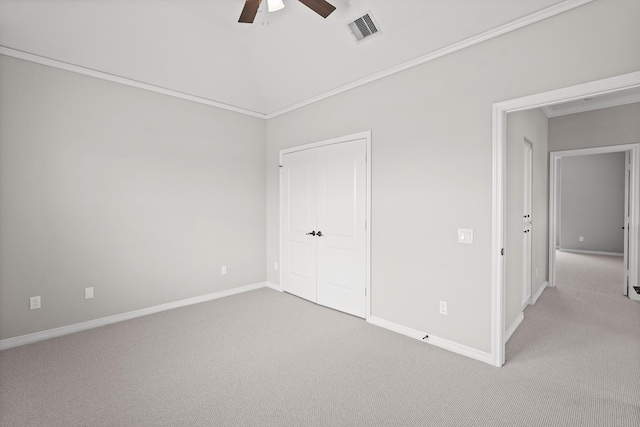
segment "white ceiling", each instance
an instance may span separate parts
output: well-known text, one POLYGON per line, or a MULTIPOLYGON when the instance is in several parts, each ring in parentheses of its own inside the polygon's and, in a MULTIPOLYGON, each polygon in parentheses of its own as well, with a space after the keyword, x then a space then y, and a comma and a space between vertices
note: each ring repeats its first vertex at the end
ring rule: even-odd
POLYGON ((0 46, 148 84, 265 115, 283 110, 371 77, 540 11, 564 3, 580 4, 574 0, 328 0, 338 9, 325 20, 296 0, 284 0, 286 8, 275 13, 259 12, 254 24, 237 24, 245 0, 0 0, 0 46), (383 33, 357 45, 345 24, 371 11, 383 33))

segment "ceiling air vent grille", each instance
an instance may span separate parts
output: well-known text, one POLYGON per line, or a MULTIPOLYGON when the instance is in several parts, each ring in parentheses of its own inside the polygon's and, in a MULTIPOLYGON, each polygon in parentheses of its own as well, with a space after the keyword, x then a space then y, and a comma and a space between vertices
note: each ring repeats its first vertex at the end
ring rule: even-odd
POLYGON ((358 42, 360 42, 380 32, 370 12, 348 24, 349 29, 358 42))

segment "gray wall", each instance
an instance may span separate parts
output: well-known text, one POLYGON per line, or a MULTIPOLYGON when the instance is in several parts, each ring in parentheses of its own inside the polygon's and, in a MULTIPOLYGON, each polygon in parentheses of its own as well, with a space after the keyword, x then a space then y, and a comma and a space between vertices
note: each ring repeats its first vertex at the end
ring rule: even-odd
POLYGON ((0 339, 22 335, 249 284, 265 281, 264 194, 265 124, 262 120, 0 55, 0 304, 0 339), (42 309, 29 311, 29 296, 42 296, 42 309), (95 287, 95 299, 84 300, 84 287, 95 287), (229 274, 221 277, 220 266, 227 265, 229 274))
POLYGON ((532 219, 531 233, 532 245, 531 257, 532 265, 531 296, 535 295, 548 277, 548 119, 541 109, 520 112, 510 113, 507 117, 507 157, 506 192, 507 196, 505 260, 505 324, 508 329, 522 312, 523 284, 522 260, 523 256, 523 223, 522 219, 523 209, 523 194, 524 176, 523 172, 524 144, 525 137, 533 146, 532 219))
POLYGON ((560 249, 596 251, 616 253, 624 253, 624 200, 625 176, 625 153, 610 153, 561 158, 561 172, 560 205, 561 218, 560 223, 560 249), (578 237, 584 237, 582 243, 578 237))
POLYGON ((489 353, 491 340, 492 136, 492 105, 496 102, 640 70, 638 51, 640 2, 636 0, 599 0, 477 45, 274 118, 263 121, 48 68, 8 59, 0 61, 0 158, 2 217, 0 221, 1 278, 0 287, 0 337, 4 338, 264 280, 278 283, 278 272, 272 268, 279 255, 278 152, 283 148, 371 129, 373 133, 372 152, 372 315, 489 353), (456 228, 473 228, 474 245, 457 244, 456 228), (43 295, 43 309, 29 312, 26 299, 35 293, 43 295), (84 302, 81 289, 89 284, 96 287, 96 299, 84 302), (438 315, 439 300, 448 301, 449 316, 438 315), (228 264, 230 276, 219 276, 219 265, 228 264))
MULTIPOLYGON (((549 151, 558 151, 616 145, 640 143, 640 103, 619 106, 556 117, 549 119, 549 151)), ((556 246, 560 247, 560 234, 562 227, 562 215, 560 215, 560 225, 557 231, 556 239, 556 246)), ((557 181, 558 191, 562 183, 561 179, 557 181)), ((562 170, 562 162, 559 169, 562 170)))
POLYGON ((640 103, 626 105, 550 118, 549 123, 549 151, 556 151, 635 143, 640 143, 640 103))
POLYGON ((482 351, 490 352, 491 334, 492 145, 492 104, 497 102, 640 70, 640 57, 637 52, 640 29, 635 19, 640 13, 640 1, 603 0, 591 3, 513 32, 271 119, 267 123, 267 266, 269 281, 278 283, 278 273, 272 266, 279 256, 278 155, 279 149, 372 129, 372 315, 482 351), (474 228, 474 245, 457 244, 457 228, 474 228), (448 316, 438 314, 438 301, 448 301, 448 316))

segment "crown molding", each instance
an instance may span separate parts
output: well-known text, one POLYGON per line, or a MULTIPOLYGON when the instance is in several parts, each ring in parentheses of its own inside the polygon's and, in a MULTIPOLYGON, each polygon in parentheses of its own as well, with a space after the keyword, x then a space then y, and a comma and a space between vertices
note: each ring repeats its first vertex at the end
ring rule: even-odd
POLYGON ((174 97, 235 112, 259 118, 265 119, 266 115, 264 114, 227 104, 163 87, 142 82, 108 73, 57 60, 4 46, 0 46, 0 54, 56 68, 105 80, 174 97))
POLYGON ((187 100, 263 119, 269 119, 309 105, 325 99, 414 67, 494 38, 557 15, 594 1, 595 0, 567 0, 516 20, 437 50, 348 84, 307 99, 270 113, 262 113, 223 103, 209 99, 138 81, 42 56, 6 47, 0 45, 0 54, 98 78, 187 100))
POLYGON ((594 1, 595 0, 567 0, 511 22, 463 40, 404 63, 324 93, 284 108, 266 115, 267 119, 275 117, 358 87, 374 81, 400 72, 472 46, 538 22, 565 12, 594 1))

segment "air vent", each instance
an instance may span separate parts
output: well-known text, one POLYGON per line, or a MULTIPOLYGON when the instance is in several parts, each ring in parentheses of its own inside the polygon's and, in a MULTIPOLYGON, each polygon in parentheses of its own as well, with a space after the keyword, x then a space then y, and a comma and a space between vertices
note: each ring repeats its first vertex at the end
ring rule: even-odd
POLYGON ((360 42, 380 32, 370 12, 368 13, 352 22, 348 24, 348 26, 351 32, 356 39, 357 42, 360 42))

